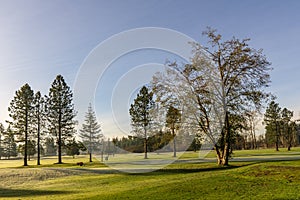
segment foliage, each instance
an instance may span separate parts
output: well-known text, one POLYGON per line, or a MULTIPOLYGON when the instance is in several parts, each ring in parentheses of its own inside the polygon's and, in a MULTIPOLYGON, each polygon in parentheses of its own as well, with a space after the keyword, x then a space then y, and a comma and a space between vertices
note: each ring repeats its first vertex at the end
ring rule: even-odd
POLYGON ((180 128, 181 120, 181 114, 179 110, 171 105, 170 105, 167 111, 166 118, 166 127, 170 129, 173 137, 173 157, 176 157, 176 135, 175 131, 176 131, 180 128))
POLYGON ((48 156, 52 156, 56 155, 57 151, 57 150, 54 139, 52 137, 49 137, 45 138, 44 147, 45 145, 45 155, 48 156))
POLYGON ((89 155, 90 155, 89 161, 92 162, 92 154, 101 144, 101 138, 103 138, 103 135, 100 133, 101 131, 100 125, 98 123, 96 118, 95 113, 92 109, 91 103, 88 108, 88 110, 85 116, 85 121, 82 125, 82 127, 80 130, 80 135, 79 135, 82 139, 84 145, 87 147, 89 155))
MULTIPOLYGON (((148 151, 150 152, 154 152, 171 151, 171 149, 167 147, 167 146, 173 138, 172 134, 169 132, 164 132, 161 130, 156 134, 152 134, 152 135, 148 137, 148 151)), ((119 140, 117 137, 112 140, 115 146, 116 146, 126 151, 134 153, 140 153, 144 152, 143 146, 144 142, 143 138, 142 138, 135 136, 130 136, 130 135, 127 137, 123 137, 119 140)))
POLYGON ((297 137, 297 125, 296 121, 292 120, 293 114, 294 113, 286 108, 282 109, 279 105, 279 104, 274 101, 271 101, 264 115, 264 123, 267 125, 265 126, 266 132, 266 138, 267 142, 269 145, 273 143, 275 143, 276 150, 278 151, 280 144, 283 144, 290 150, 292 146, 296 143, 297 137))
POLYGON ((24 143, 23 153, 24 155, 24 166, 27 166, 27 148, 29 136, 30 126, 30 122, 32 115, 32 108, 33 110, 32 104, 34 96, 33 91, 28 84, 23 85, 18 91, 17 90, 14 97, 10 104, 10 107, 8 108, 9 114, 13 121, 11 122, 10 123, 15 133, 19 136, 18 141, 24 143))
POLYGON ((197 43, 193 44, 194 50, 194 54, 191 63, 180 66, 175 62, 169 64, 169 68, 163 73, 159 73, 154 76, 152 82, 154 91, 159 101, 163 103, 177 99, 185 108, 183 115, 184 123, 189 125, 189 128, 198 134, 205 135, 215 147, 218 157, 218 163, 221 165, 228 165, 228 160, 232 146, 231 143, 235 132, 234 128, 238 128, 240 125, 230 123, 234 122, 233 118, 242 118, 243 115, 250 110, 260 110, 264 104, 269 95, 263 89, 268 86, 270 80, 268 72, 270 64, 260 50, 249 47, 249 39, 238 40, 234 37, 226 41, 222 41, 222 36, 214 30, 210 28, 203 33, 209 40, 209 47, 204 47, 197 43))
POLYGON ((147 154, 148 148, 147 146, 149 133, 148 132, 150 129, 150 127, 152 120, 150 113, 153 108, 154 108, 153 93, 149 91, 147 87, 143 86, 140 90, 137 96, 134 100, 134 102, 131 106, 129 110, 129 113, 131 117, 131 125, 133 126, 134 130, 137 135, 142 135, 142 136, 144 140, 144 150, 145 156, 144 155, 145 160, 147 158, 147 154))
POLYGON ((77 142, 74 137, 72 140, 68 141, 68 142, 65 146, 65 150, 67 155, 72 156, 73 156, 73 159, 75 155, 79 155, 80 154, 80 150, 85 151, 86 151, 86 149, 82 142, 77 142))
POLYGON ((46 108, 47 112, 47 116, 49 131, 52 135, 56 137, 57 144, 58 148, 58 163, 61 164, 62 162, 62 147, 67 140, 72 138, 75 131, 74 128, 75 124, 74 117, 77 115, 74 109, 73 98, 73 94, 70 88, 66 83, 64 79, 61 75, 58 75, 53 82, 49 91, 49 95, 47 98, 47 106, 46 108))
POLYGON ((3 157, 7 157, 9 160, 11 156, 12 157, 16 157, 17 155, 17 143, 16 145, 14 134, 9 125, 8 127, 4 133, 3 136, 4 134, 3 144, 2 149, 3 147, 2 155, 3 157))
MULTIPOLYGON (((28 140, 28 144, 27 149, 28 160, 30 160, 30 156, 34 156, 35 155, 37 151, 36 150, 36 144, 35 140, 28 140)), ((18 152, 22 154, 23 156, 25 151, 25 146, 21 144, 21 145, 18 146, 18 152)))
POLYGON ((0 160, 3 155, 3 142, 2 144, 4 133, 4 127, 2 123, 0 123, 0 160))

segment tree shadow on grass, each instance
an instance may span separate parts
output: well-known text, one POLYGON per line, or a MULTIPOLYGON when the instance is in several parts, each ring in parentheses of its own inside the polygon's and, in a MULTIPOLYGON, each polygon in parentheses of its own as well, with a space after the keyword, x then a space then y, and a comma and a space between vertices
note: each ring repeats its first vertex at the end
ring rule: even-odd
POLYGON ((59 195, 66 194, 71 193, 67 191, 63 191, 45 190, 38 190, 22 189, 18 189, 4 188, 0 188, 0 198, 9 197, 23 197, 36 196, 53 195, 59 195))

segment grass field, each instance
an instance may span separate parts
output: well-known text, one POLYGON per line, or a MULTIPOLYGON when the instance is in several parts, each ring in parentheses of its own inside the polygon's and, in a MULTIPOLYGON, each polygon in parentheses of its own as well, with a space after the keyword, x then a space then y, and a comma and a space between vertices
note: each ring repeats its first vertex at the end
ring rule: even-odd
MULTIPOLYGON (((0 162, 0 198, 3 199, 221 199, 300 199, 300 160, 286 161, 251 161, 243 162, 239 161, 231 162, 231 166, 227 167, 219 167, 213 162, 196 162, 198 154, 193 152, 188 152, 183 154, 179 161, 189 160, 189 162, 176 162, 154 172, 148 173, 134 174, 122 173, 106 167, 98 161, 88 164, 86 156, 80 156, 75 159, 68 157, 63 158, 65 164, 61 165, 53 164, 57 158, 48 158, 42 160, 42 166, 38 167, 34 166, 36 161, 30 161, 31 167, 21 167, 22 160, 7 161, 2 159, 0 162), (86 166, 80 167, 75 164, 80 161, 84 161, 86 166)), ((260 150, 236 151, 234 155, 236 158, 243 157, 260 157, 261 155, 269 157, 284 156, 289 157, 298 156, 300 153, 300 148, 295 148, 290 153, 282 149, 278 152, 271 150, 260 150)), ((119 159, 125 161, 125 155, 116 155, 111 162, 119 159)), ((169 155, 160 155, 166 157, 169 155)))

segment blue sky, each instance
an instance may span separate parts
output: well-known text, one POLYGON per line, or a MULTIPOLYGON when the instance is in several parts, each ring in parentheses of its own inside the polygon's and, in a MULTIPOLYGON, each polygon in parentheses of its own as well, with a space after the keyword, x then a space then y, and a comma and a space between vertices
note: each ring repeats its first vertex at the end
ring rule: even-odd
MULTIPOLYGON (((207 41, 201 34, 207 26, 215 27, 227 40, 233 36, 240 38, 249 37, 251 46, 255 48, 263 48, 264 52, 274 68, 271 74, 272 85, 269 90, 276 94, 280 105, 294 110, 297 117, 300 111, 299 101, 300 97, 300 58, 299 54, 300 34, 300 2, 295 0, 285 1, 268 0, 264 1, 243 1, 233 0, 229 1, 173 0, 160 0, 141 1, 137 0, 87 1, 66 0, 42 1, 37 0, 19 1, 1 0, 0 6, 0 122, 4 122, 8 117, 7 108, 16 91, 25 83, 29 83, 34 90, 38 90, 47 95, 50 84, 57 74, 62 74, 68 83, 72 87, 79 69, 84 60, 97 45, 113 35, 133 28, 150 27, 160 27, 172 29, 183 33, 203 44, 207 41)), ((119 64, 129 63, 138 56, 139 62, 133 62, 133 66, 141 64, 143 60, 150 62, 163 63, 168 55, 164 53, 158 55, 154 51, 152 60, 142 53, 138 53, 130 59, 119 64)), ((95 105, 100 122, 106 123, 107 114, 105 108, 100 105, 95 105)), ((106 132, 114 134, 108 127, 104 125, 106 132)), ((120 72, 117 67, 118 61, 114 65, 116 73, 120 72)), ((97 94, 95 99, 101 99, 101 95, 97 94)))

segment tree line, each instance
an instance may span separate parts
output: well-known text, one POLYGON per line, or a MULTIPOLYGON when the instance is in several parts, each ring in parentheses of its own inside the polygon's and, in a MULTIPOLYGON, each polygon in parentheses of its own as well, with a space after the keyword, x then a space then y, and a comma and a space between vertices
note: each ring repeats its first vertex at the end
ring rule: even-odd
MULTIPOLYGON (((148 158, 147 152, 162 149, 167 142, 173 151, 173 156, 176 157, 176 148, 183 144, 192 144, 195 148, 200 143, 216 151, 218 165, 228 165, 229 158, 234 148, 246 147, 255 148, 264 140, 256 136, 257 115, 261 114, 263 109, 268 105, 264 118, 266 128, 265 143, 269 144, 274 143, 277 150, 280 145, 285 145, 289 149, 295 144, 297 133, 297 122, 292 120, 293 112, 285 108, 281 109, 278 104, 273 101, 274 95, 265 91, 271 82, 269 73, 272 69, 269 62, 261 49, 255 49, 249 45, 250 39, 238 39, 234 37, 228 40, 223 40, 222 35, 213 29, 209 28, 202 34, 208 39, 206 47, 197 43, 192 43, 193 50, 191 59, 189 63, 180 64, 175 61, 167 61, 165 71, 154 74, 150 84, 141 88, 136 97, 130 106, 129 111, 133 135, 119 139, 115 137, 112 142, 118 146, 130 151, 144 152, 144 159, 148 158)), ((38 161, 40 153, 40 137, 46 133, 54 139, 58 149, 58 163, 62 163, 62 148, 68 144, 76 144, 74 137, 76 123, 74 119, 76 115, 74 108, 72 91, 59 74, 52 84, 48 95, 43 96, 38 92, 34 93, 28 84, 23 85, 16 93, 9 107, 10 119, 9 124, 13 134, 18 137, 15 141, 24 145, 24 165, 27 165, 27 150, 30 145, 30 140, 34 136, 37 147, 38 161)), ((80 132, 83 142, 89 153, 91 162, 93 152, 100 144, 104 145, 100 126, 90 105, 86 114, 84 123, 80 132)))
POLYGON ((275 146, 276 151, 279 151, 279 147, 286 147, 289 152, 292 146, 296 146, 300 141, 300 136, 299 132, 300 128, 299 120, 293 119, 294 115, 293 111, 292 111, 287 108, 281 108, 277 102, 271 101, 266 110, 264 117, 265 128, 266 132, 265 135, 266 145, 269 147, 275 146))
MULTIPOLYGON (((87 149, 91 156, 92 148, 94 143, 95 137, 103 137, 99 134, 100 130, 100 126, 96 120, 94 112, 91 109, 91 104, 88 108, 86 116, 86 120, 80 132, 81 141, 76 141, 75 136, 76 131, 74 126, 78 123, 75 119, 76 113, 73 102, 73 93, 61 75, 58 75, 51 85, 48 95, 42 96, 39 91, 35 92, 32 90, 28 83, 24 84, 20 89, 16 91, 8 109, 10 120, 7 120, 8 126, 6 130, 2 124, 0 126, 0 156, 8 158, 16 156, 19 151, 23 156, 24 162, 24 166, 27 166, 31 155, 37 154, 37 165, 40 165, 41 155, 57 155, 58 160, 57 163, 62 164, 62 157, 63 153, 70 155, 78 155, 80 150, 85 151, 87 149)), ((90 162, 92 160, 90 155, 90 162)))

